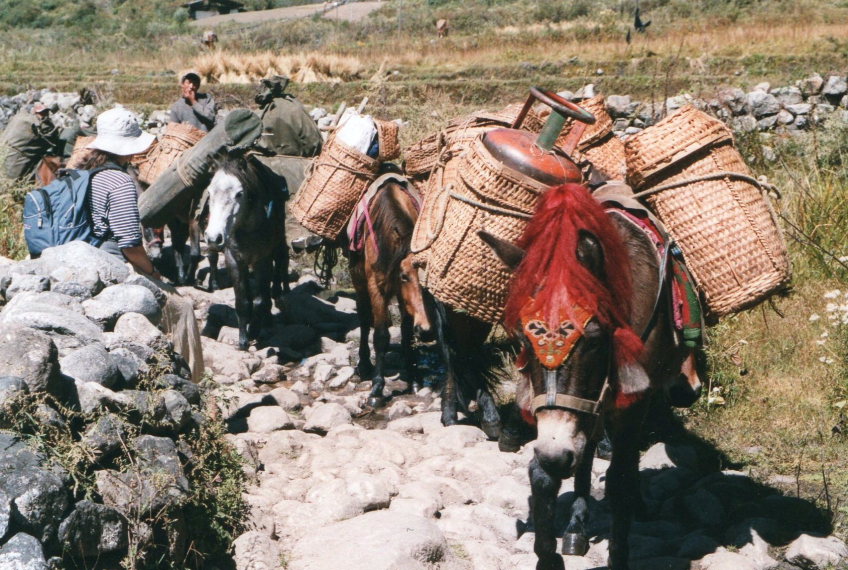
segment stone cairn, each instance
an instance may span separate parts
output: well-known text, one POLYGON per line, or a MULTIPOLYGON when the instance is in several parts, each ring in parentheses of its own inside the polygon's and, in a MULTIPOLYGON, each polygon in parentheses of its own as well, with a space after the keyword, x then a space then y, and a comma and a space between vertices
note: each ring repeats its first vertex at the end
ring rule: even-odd
MULTIPOLYGON (((30 569, 65 568, 68 559, 85 568, 117 568, 132 542, 143 545, 154 529, 146 525, 160 513, 175 514, 192 489, 183 467, 191 460, 180 437, 203 422, 200 387, 190 381, 190 371, 158 328, 165 297, 150 280, 133 273, 116 258, 80 241, 46 250, 40 259, 14 262, 0 258, 0 421, 5 429, 0 430, 0 569, 30 569), (66 444, 96 464, 88 492, 83 493, 77 480, 34 441, 21 437, 20 423, 25 419, 69 435, 66 444)), ((184 536, 169 539, 170 548, 185 548, 184 536)))

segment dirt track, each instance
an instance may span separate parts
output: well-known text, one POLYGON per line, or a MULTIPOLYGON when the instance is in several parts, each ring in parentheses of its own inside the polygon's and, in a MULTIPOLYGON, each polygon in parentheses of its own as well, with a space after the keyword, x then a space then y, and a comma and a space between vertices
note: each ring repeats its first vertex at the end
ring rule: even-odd
POLYGON ((324 13, 324 17, 334 19, 349 21, 357 21, 362 19, 382 5, 382 1, 366 1, 349 3, 330 9, 325 12, 323 3, 266 10, 237 13, 213 16, 193 21, 192 25, 199 27, 213 27, 219 24, 233 22, 246 24, 276 20, 292 20, 311 16, 318 13, 324 13))

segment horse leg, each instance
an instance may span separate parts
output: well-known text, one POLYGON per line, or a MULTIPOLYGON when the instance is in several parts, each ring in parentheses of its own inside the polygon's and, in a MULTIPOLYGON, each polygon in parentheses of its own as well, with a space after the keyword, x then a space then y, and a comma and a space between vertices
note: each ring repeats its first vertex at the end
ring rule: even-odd
POLYGON ((588 520, 588 501, 591 490, 591 473, 595 444, 592 440, 586 444, 582 457, 575 470, 575 499, 571 506, 571 513, 568 525, 563 536, 562 547, 562 554, 569 555, 584 556, 588 550, 589 544, 586 528, 588 520))
POLYGON ((247 266, 236 260, 231 251, 228 248, 225 252, 226 265, 234 291, 235 297, 235 303, 238 320, 239 332, 239 350, 246 350, 249 344, 248 329, 248 324, 252 319, 253 297, 249 283, 247 266))
POLYGON ((440 302, 434 300, 437 341, 446 370, 441 396, 441 421, 444 426, 456 425, 458 421, 457 408, 456 387, 451 350, 446 339, 447 334, 446 327, 448 327, 445 306, 440 302))
POLYGON ((197 267, 202 256, 200 248, 201 229, 199 221, 193 217, 189 221, 188 227, 189 249, 189 256, 187 266, 187 276, 186 274, 187 283, 194 284, 196 279, 197 267))
POLYGON ((356 295, 356 306, 360 324, 360 336, 357 368, 357 372, 361 380, 369 380, 373 378, 374 368, 371 361, 369 343, 369 336, 373 321, 370 296, 368 292, 361 262, 352 257, 349 265, 349 269, 356 295))
MULTIPOLYGON (((501 421, 497 406, 491 393, 485 385, 479 389, 478 394, 477 401, 481 411, 481 428, 490 440, 498 440, 501 432, 501 421)), ((485 383, 485 379, 481 379, 481 383, 485 383)))
POLYGON ((288 263, 289 261, 287 244, 283 241, 275 247, 272 255, 273 259, 273 276, 271 293, 272 297, 278 308, 282 308, 282 297, 284 293, 289 293, 288 274, 288 263))
POLYGON ((386 404, 383 392, 385 385, 384 373, 385 361, 385 356, 389 349, 390 339, 389 327, 390 321, 386 300, 380 294, 378 303, 374 303, 374 295, 372 290, 371 303, 374 333, 373 337, 375 362, 372 388, 368 403, 374 407, 381 407, 386 404))
POLYGON ((186 253, 186 245, 189 239, 189 226, 180 220, 174 219, 168 225, 171 232, 171 240, 175 266, 177 273, 175 281, 177 285, 185 285, 188 281, 189 262, 186 253))
POLYGON ((272 260, 269 256, 255 264, 255 271, 256 291, 259 296, 259 305, 255 307, 249 331, 249 335, 250 339, 258 339, 261 330, 263 326, 269 323, 271 315, 272 299, 271 293, 272 265, 272 260))
POLYGON ((415 353, 413 347, 414 325, 412 316, 404 308, 404 301, 399 295, 397 300, 401 315, 401 337, 402 353, 404 358, 407 376, 410 381, 410 392, 417 393, 422 387, 421 380, 416 365, 415 353))
POLYGON ((610 435, 612 442, 612 457, 607 473, 606 494, 610 501, 612 516, 612 524, 609 545, 609 570, 627 570, 629 566, 629 545, 628 540, 633 517, 642 504, 640 490, 638 463, 639 459, 639 429, 633 429, 641 425, 643 406, 636 405, 626 410, 617 411, 617 417, 610 422, 610 435))
POLYGON ((538 558, 536 570, 564 570, 564 561, 556 550, 555 520, 556 500, 561 484, 561 480, 548 474, 535 457, 530 461, 529 474, 531 485, 531 493, 530 504, 535 532, 534 551, 538 558))
POLYGON ((207 251, 207 258, 209 262, 209 271, 210 271, 208 292, 212 292, 219 289, 219 275, 218 262, 219 256, 218 252, 212 251, 207 251))

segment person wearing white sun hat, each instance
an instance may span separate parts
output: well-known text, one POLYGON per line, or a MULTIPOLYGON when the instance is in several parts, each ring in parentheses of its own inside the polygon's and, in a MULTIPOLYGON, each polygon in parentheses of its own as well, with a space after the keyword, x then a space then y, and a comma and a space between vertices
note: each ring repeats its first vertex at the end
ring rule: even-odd
POLYGON ((200 334, 194 316, 192 303, 163 281, 144 248, 139 217, 137 185, 125 169, 132 156, 148 149, 155 137, 143 131, 135 115, 127 109, 119 106, 99 114, 96 123, 97 137, 85 147, 91 151, 80 168, 84 169, 105 168, 93 175, 90 182, 89 205, 94 235, 103 242, 100 248, 127 261, 140 273, 152 279, 155 284, 166 293, 167 300, 162 310, 161 326, 171 337, 175 350, 183 356, 188 364, 194 381, 199 381, 204 371, 200 334))

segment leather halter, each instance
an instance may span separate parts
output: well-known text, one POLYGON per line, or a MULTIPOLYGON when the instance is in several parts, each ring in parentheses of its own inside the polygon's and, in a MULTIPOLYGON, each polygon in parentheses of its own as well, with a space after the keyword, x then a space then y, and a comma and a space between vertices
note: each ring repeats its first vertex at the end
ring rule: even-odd
MULTIPOLYGON (((552 408, 599 416, 610 391, 608 370, 598 400, 591 400, 557 392, 557 371, 568 358, 579 340, 583 337, 583 331, 594 315, 580 306, 574 307, 574 314, 581 326, 576 326, 567 316, 561 315, 560 323, 555 327, 550 326, 545 319, 542 310, 535 310, 535 305, 531 300, 520 313, 523 331, 544 370, 546 393, 532 397, 530 405, 530 412, 534 417, 539 409, 552 408)), ((598 427, 602 422, 597 422, 595 432, 600 433, 598 427)))

